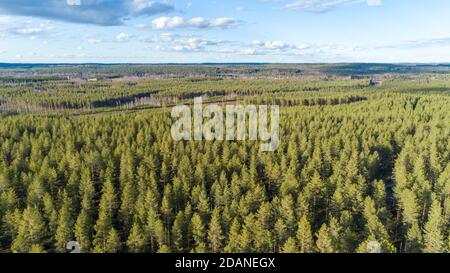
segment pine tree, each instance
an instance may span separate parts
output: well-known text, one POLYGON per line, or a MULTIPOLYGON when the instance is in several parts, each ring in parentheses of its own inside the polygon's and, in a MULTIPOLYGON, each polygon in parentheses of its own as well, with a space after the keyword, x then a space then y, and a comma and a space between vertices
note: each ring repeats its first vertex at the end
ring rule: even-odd
POLYGON ((46 252, 43 246, 37 244, 33 244, 30 249, 29 253, 39 254, 46 253, 46 252))
POLYGON ((210 209, 209 200, 204 184, 201 188, 201 189, 198 201, 197 208, 199 214, 202 218, 202 220, 206 220, 210 213, 210 209))
POLYGON ((402 216, 403 216, 403 220, 406 224, 411 225, 417 223, 420 214, 419 212, 419 208, 417 203, 417 199, 415 195, 411 190, 407 189, 405 189, 401 194, 401 203, 403 211, 402 216))
POLYGON ((150 243, 150 248, 152 252, 156 252, 161 245, 166 244, 166 235, 162 221, 159 218, 157 213, 152 209, 150 209, 147 216, 146 231, 148 235, 150 243))
POLYGON ((286 226, 287 231, 289 236, 294 235, 296 222, 295 217, 294 206, 295 208, 293 199, 291 195, 287 195, 281 200, 280 215, 283 220, 283 222, 286 226))
POLYGON ((89 251, 91 247, 92 233, 92 220, 87 210, 82 210, 80 214, 79 214, 75 224, 75 237, 77 242, 79 242, 81 249, 82 252, 87 252, 89 251))
POLYGON ((81 168, 81 180, 79 186, 79 193, 81 197, 81 208, 88 211, 92 210, 93 204, 93 200, 95 193, 95 189, 91 178, 91 174, 90 170, 86 167, 81 168))
POLYGON ((405 248, 405 252, 410 253, 419 253, 422 251, 423 247, 423 239, 422 232, 418 224, 419 223, 414 223, 408 230, 406 237, 405 248))
POLYGON ((198 253, 202 253, 206 252, 205 235, 205 229, 201 218, 199 214, 195 213, 193 214, 191 221, 191 226, 192 234, 195 245, 195 252, 198 253))
POLYGON ((12 250, 13 249, 9 249, 6 247, 10 246, 13 241, 13 239, 17 238, 18 232, 21 225, 22 219, 22 214, 19 209, 14 209, 16 210, 6 212, 3 217, 0 226, 2 233, 0 233, 0 241, 7 251, 12 250))
POLYGON ((208 233, 208 237, 210 248, 214 253, 218 253, 221 252, 223 245, 223 241, 224 237, 222 232, 221 221, 220 212, 218 208, 215 208, 213 212, 209 227, 208 233))
POLYGON ((292 194, 296 194, 298 190, 299 184, 299 182, 295 176, 295 170, 294 168, 290 168, 287 174, 285 174, 283 181, 280 187, 280 192, 282 196, 286 196, 292 194))
POLYGON ((280 250, 289 236, 288 237, 288 232, 283 220, 282 219, 278 219, 275 223, 274 227, 275 239, 275 250, 276 252, 280 251, 280 250))
POLYGON ((333 240, 330 234, 330 230, 326 224, 323 224, 321 228, 319 230, 317 234, 317 238, 316 245, 317 248, 320 253, 334 253, 335 251, 333 247, 333 240))
POLYGON ((289 237, 288 239, 282 248, 281 252, 284 253, 296 253, 298 252, 298 248, 296 242, 296 241, 293 237, 289 237))
POLYGON ((260 220, 257 220, 253 226, 254 234, 255 239, 254 244, 255 251, 259 253, 267 253, 273 251, 273 235, 271 232, 271 230, 264 227, 260 220))
POLYGON ((274 251, 274 236, 272 233, 273 228, 272 227, 273 217, 272 215, 270 203, 266 202, 259 207, 256 217, 256 221, 253 226, 254 233, 255 239, 254 243, 255 251, 261 253, 266 253, 274 251))
POLYGON ((33 245, 35 249, 39 248, 39 249, 43 248, 46 243, 45 239, 47 235, 47 230, 44 221, 38 208, 32 206, 26 208, 23 212, 18 230, 17 236, 12 243, 11 250, 14 252, 30 252, 33 245))
POLYGON ((171 230, 172 239, 172 243, 174 252, 183 252, 183 251, 185 247, 185 240, 187 231, 186 228, 186 221, 184 213, 181 210, 177 215, 172 226, 172 232, 171 230))
POLYGON ((121 244, 121 240, 117 231, 113 228, 112 227, 108 233, 108 237, 107 238, 105 247, 104 252, 109 253, 116 253, 120 251, 122 247, 121 244))
POLYGON ((42 202, 46 192, 43 179, 40 177, 36 176, 28 188, 27 196, 26 201, 27 201, 27 205, 32 206, 40 206, 42 202))
POLYGON ((254 232, 254 216, 250 214, 244 219, 244 224, 242 228, 241 232, 238 238, 238 246, 239 244, 238 251, 240 253, 247 253, 255 251, 253 246, 255 240, 253 230, 254 232))
POLYGON ((132 220, 133 216, 135 212, 135 206, 137 195, 135 182, 132 178, 131 180, 126 180, 126 184, 124 185, 123 190, 121 196, 121 203, 119 211, 119 219, 122 225, 122 233, 127 234, 131 228, 132 220))
POLYGON ((66 252, 66 244, 73 240, 73 224, 72 211, 71 213, 72 207, 72 200, 68 197, 67 193, 64 193, 63 204, 59 212, 58 225, 55 236, 56 244, 55 248, 57 252, 61 252, 62 253, 66 252))
POLYGON ((329 223, 329 231, 330 237, 332 241, 332 247, 334 250, 334 251, 338 253, 343 252, 342 250, 341 252, 341 244, 342 238, 341 231, 342 229, 340 225, 338 220, 335 219, 337 218, 331 217, 329 223))
POLYGON ((304 214, 300 219, 298 223, 297 240, 300 253, 310 253, 314 251, 314 245, 312 233, 311 228, 311 226, 307 218, 306 214, 304 214))
POLYGON ((161 212, 164 220, 165 226, 166 231, 170 231, 170 225, 172 220, 173 214, 173 202, 172 198, 173 194, 171 185, 167 184, 164 189, 164 193, 161 204, 161 212))
POLYGON ((48 230, 51 235, 55 235, 58 224, 58 213, 56 209, 55 208, 53 199, 49 193, 46 193, 43 198, 44 202, 43 215, 44 220, 48 223, 48 230))
POLYGON ((171 253, 170 248, 166 245, 163 244, 160 248, 159 247, 158 253, 171 253))
POLYGON ((445 241, 443 233, 442 215, 442 211, 441 206, 437 200, 434 200, 431 207, 430 211, 428 215, 428 220, 424 228, 424 247, 423 251, 426 253, 442 253, 445 249, 445 241))
POLYGON ((81 180, 79 186, 79 190, 81 197, 81 211, 78 216, 76 220, 75 227, 75 231, 74 231, 77 242, 79 242, 82 252, 87 252, 91 249, 93 228, 93 219, 92 215, 93 209, 93 201, 95 194, 95 189, 91 178, 91 174, 90 169, 86 167, 81 168, 81 180))
POLYGON ((239 245, 238 242, 241 228, 240 225, 239 221, 235 218, 234 218, 231 225, 228 237, 228 242, 224 250, 225 252, 230 253, 237 253, 239 249, 239 245))
POLYGON ((366 221, 365 230, 367 237, 374 241, 380 242, 382 248, 382 252, 389 252, 387 253, 395 252, 395 248, 390 241, 389 233, 388 235, 385 227, 378 217, 376 208, 375 207, 375 203, 371 197, 367 197, 365 201, 364 208, 364 216, 366 221))
POLYGON ((145 234, 138 223, 136 222, 135 222, 132 227, 127 242, 127 246, 128 252, 133 253, 139 253, 145 251, 145 249, 147 242, 145 236, 145 234))
POLYGON ((154 231, 153 229, 154 235, 159 246, 161 248, 164 246, 162 245, 168 246, 169 242, 169 238, 168 238, 166 230, 165 230, 163 222, 158 218, 154 223, 153 225, 154 231))
POLYGON ((439 198, 441 202, 449 198, 450 196, 450 189, 449 191, 450 185, 450 162, 449 162, 446 167, 440 174, 435 185, 435 191, 439 198))
POLYGON ((103 193, 100 201, 99 210, 99 216, 97 221, 94 227, 95 232, 94 243, 94 247, 100 250, 101 252, 105 252, 107 247, 107 242, 109 234, 113 226, 113 218, 115 214, 116 206, 116 199, 115 190, 111 180, 107 178, 104 184, 103 189, 103 193))

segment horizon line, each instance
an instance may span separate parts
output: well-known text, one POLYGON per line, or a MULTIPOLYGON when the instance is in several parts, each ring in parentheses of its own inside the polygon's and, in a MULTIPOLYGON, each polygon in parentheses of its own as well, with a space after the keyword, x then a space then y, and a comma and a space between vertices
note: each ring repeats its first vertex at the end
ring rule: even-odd
POLYGON ((391 65, 450 65, 450 62, 141 62, 143 63, 135 62, 0 62, 0 66, 11 65, 78 65, 323 65, 330 64, 328 65, 339 64, 358 64, 391 65))

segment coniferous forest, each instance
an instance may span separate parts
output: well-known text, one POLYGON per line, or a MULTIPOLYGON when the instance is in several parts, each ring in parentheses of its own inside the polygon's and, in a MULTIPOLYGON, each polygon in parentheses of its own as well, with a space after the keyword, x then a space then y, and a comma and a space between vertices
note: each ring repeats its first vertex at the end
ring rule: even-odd
POLYGON ((201 65, 143 66, 78 66, 0 67, 0 253, 67 252, 66 243, 78 241, 83 252, 108 253, 125 252, 144 253, 361 253, 370 251, 370 244, 377 243, 386 253, 450 253, 450 77, 446 67, 385 67, 324 65, 201 65), (180 104, 188 105, 200 95, 207 103, 280 105, 280 144, 276 152, 261 152, 258 141, 174 141, 169 132, 172 124, 171 107, 180 104))

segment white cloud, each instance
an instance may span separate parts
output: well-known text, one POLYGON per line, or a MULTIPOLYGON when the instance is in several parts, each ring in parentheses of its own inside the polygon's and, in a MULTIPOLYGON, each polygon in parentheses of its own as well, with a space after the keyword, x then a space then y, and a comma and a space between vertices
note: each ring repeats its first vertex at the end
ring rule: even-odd
POLYGON ((120 42, 124 42, 129 40, 130 37, 131 36, 125 33, 122 32, 120 33, 116 36, 116 40, 120 42))
POLYGON ((282 50, 293 47, 293 46, 283 41, 278 40, 270 41, 266 41, 254 40, 252 43, 254 46, 269 50, 282 50))
POLYGON ((184 19, 182 17, 176 16, 174 17, 161 17, 156 19, 152 21, 152 27, 155 29, 168 29, 180 27, 184 25, 185 23, 184 19))
POLYGON ((310 46, 310 45, 303 43, 304 44, 297 45, 296 48, 300 50, 308 49, 310 46))
POLYGON ((297 0, 285 5, 283 9, 294 10, 299 10, 311 12, 315 12, 319 13, 328 11, 341 6, 352 4, 365 3, 369 6, 379 6, 382 4, 382 0, 297 0))
POLYGON ((257 50, 253 49, 219 49, 215 51, 212 53, 216 53, 230 55, 260 55, 260 54, 257 50))
POLYGON ((242 54, 247 55, 256 55, 257 51, 254 49, 244 49, 242 52, 242 54))
POLYGON ((174 6, 167 1, 147 0, 54 0, 4 0, 0 2, 0 10, 5 13, 13 15, 39 17, 70 22, 103 25, 123 25, 128 19, 143 16, 152 16, 156 14, 166 13, 174 10, 174 6))
POLYGON ((148 25, 140 23, 139 24, 135 24, 134 27, 140 29, 142 29, 146 27, 148 25))
POLYGON ((268 41, 263 45, 268 49, 283 49, 289 46, 284 42, 282 41, 268 41))
POLYGON ((189 20, 188 19, 187 25, 194 27, 200 28, 207 27, 208 23, 208 22, 205 18, 201 17, 196 17, 189 20))
POLYGON ((378 6, 382 5, 382 4, 381 0, 367 0, 367 4, 370 6, 378 6))
POLYGON ((217 18, 209 21, 209 27, 221 27, 219 28, 234 26, 240 23, 240 21, 233 18, 217 18))
POLYGON ((26 35, 29 34, 31 35, 43 33, 45 31, 44 28, 38 27, 31 27, 29 28, 23 28, 17 29, 14 31, 18 34, 22 34, 26 35))
POLYGON ((32 39, 36 38, 36 36, 40 36, 44 35, 49 34, 56 28, 48 22, 37 23, 30 20, 25 20, 22 18, 16 19, 18 18, 14 18, 3 16, 2 18, 0 15, 0 32, 3 32, 4 34, 15 35, 28 36, 32 39))
POLYGON ((146 9, 150 7, 154 4, 152 1, 144 0, 132 0, 130 4, 129 5, 133 11, 141 11, 146 9))
POLYGON ((431 38, 419 39, 408 41, 404 41, 399 43, 393 44, 391 44, 379 45, 372 48, 379 49, 386 49, 390 48, 403 49, 408 49, 427 48, 431 48, 446 47, 450 46, 450 37, 440 37, 438 38, 431 38))
POLYGON ((93 38, 88 38, 87 41, 89 44, 97 44, 102 42, 102 41, 101 39, 93 38))
POLYGON ((264 42, 263 42, 259 40, 255 40, 251 43, 256 46, 260 46, 264 45, 264 42))
POLYGON ((242 23, 240 20, 232 18, 220 18, 206 19, 203 17, 197 17, 189 19, 185 19, 179 16, 173 17, 162 17, 152 20, 152 28, 161 30, 166 29, 170 29, 190 27, 193 28, 227 28, 232 27, 238 25, 242 23))
POLYGON ((160 51, 166 51, 189 52, 198 52, 215 51, 219 47, 226 44, 230 44, 230 41, 216 40, 211 40, 198 37, 190 35, 184 35, 169 33, 161 33, 160 35, 144 40, 147 42, 155 44, 156 45, 151 46, 152 49, 160 51))
POLYGON ((239 6, 234 9, 239 12, 247 11, 251 10, 249 8, 241 6, 239 6))
POLYGON ((12 22, 12 18, 8 16, 0 16, 0 25, 6 25, 11 23, 12 22))
POLYGON ((330 57, 356 52, 359 52, 361 48, 357 47, 349 47, 347 46, 330 44, 326 45, 318 45, 306 43, 300 43, 298 44, 290 43, 280 40, 271 40, 267 41, 255 40, 249 44, 238 44, 242 49, 238 54, 255 55, 260 55, 284 57, 318 58, 322 58, 323 56, 330 57), (250 50, 245 50, 245 48, 250 46, 250 50))
POLYGON ((176 51, 195 51, 204 50, 206 46, 214 46, 219 44, 220 42, 202 39, 200 38, 189 38, 187 39, 183 39, 175 40, 172 49, 176 51))
POLYGON ((72 6, 80 6, 81 4, 81 0, 66 0, 67 5, 72 6))

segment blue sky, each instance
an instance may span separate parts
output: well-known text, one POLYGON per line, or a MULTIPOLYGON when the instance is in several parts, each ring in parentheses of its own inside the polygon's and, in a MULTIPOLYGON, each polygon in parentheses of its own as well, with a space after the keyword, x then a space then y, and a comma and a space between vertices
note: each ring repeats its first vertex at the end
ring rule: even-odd
POLYGON ((133 63, 240 62, 450 62, 450 1, 446 0, 239 0, 175 0, 169 1, 127 0, 0 0, 0 62, 58 63, 63 62, 77 63, 92 62, 110 63, 129 62, 133 63))

